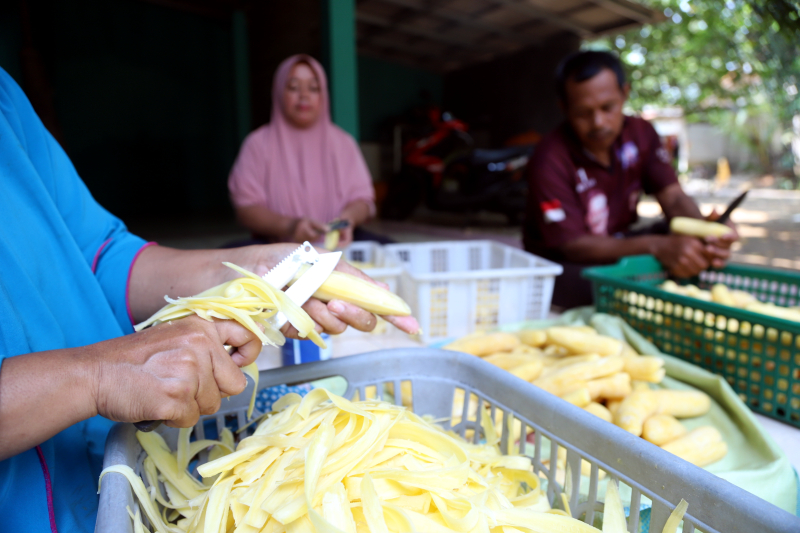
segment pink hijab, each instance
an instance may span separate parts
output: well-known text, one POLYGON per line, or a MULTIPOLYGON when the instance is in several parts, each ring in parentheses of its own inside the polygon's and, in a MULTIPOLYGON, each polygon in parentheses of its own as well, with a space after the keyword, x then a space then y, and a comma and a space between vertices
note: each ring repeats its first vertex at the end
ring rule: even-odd
POLYGON ((260 205, 285 216, 310 218, 326 224, 338 217, 345 206, 355 200, 365 200, 374 211, 374 190, 369 172, 359 148, 352 137, 333 123, 330 117, 326 76, 322 67, 315 59, 306 55, 294 55, 283 61, 278 68, 274 77, 272 93, 273 104, 271 122, 250 133, 243 144, 229 176, 229 188, 233 204, 238 207, 260 205), (306 129, 298 129, 286 120, 283 110, 282 98, 292 67, 299 62, 307 62, 315 73, 321 88, 321 109, 317 123, 306 129))

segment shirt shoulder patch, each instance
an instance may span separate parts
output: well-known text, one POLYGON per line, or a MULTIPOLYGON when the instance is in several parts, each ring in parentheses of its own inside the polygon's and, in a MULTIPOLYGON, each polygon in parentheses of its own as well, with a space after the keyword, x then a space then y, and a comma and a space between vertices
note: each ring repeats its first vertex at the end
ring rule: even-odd
POLYGON ((661 162, 665 164, 669 164, 671 163, 670 156, 668 152, 663 146, 659 146, 659 147, 656 151, 656 155, 661 162))
POLYGON ((566 215, 561 203, 557 198, 549 201, 544 201, 540 203, 540 207, 543 213, 544 222, 548 224, 560 222, 566 219, 566 215))

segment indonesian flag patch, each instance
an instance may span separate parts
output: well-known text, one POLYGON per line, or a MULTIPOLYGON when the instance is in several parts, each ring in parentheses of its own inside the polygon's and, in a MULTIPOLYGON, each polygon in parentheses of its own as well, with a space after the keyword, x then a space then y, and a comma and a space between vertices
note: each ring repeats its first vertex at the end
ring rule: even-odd
POLYGON ((540 205, 545 223, 550 223, 565 221, 566 216, 559 200, 557 199, 552 199, 554 200, 541 202, 540 205))

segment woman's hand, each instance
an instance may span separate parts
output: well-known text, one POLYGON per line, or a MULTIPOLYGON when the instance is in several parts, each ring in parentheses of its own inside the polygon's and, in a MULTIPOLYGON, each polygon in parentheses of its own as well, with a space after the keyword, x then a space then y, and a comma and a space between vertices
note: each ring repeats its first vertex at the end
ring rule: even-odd
MULTIPOLYGON (((349 326, 361 331, 368 332, 373 330, 377 324, 376 316, 353 304, 339 300, 332 300, 326 303, 311 297, 302 307, 317 324, 317 331, 332 334, 340 334, 349 326)), ((411 334, 417 334, 420 329, 419 322, 412 316, 383 316, 383 318, 402 331, 411 334)), ((388 290, 388 285, 374 280, 342 259, 334 269, 355 276, 370 282, 388 290)), ((300 338, 296 329, 288 323, 281 329, 284 335, 291 338, 300 338)))
POLYGON ((241 393, 246 387, 246 378, 239 368, 255 361, 261 350, 261 344, 254 334, 233 321, 223 320, 209 322, 196 316, 190 317, 159 325, 140 332, 89 347, 95 354, 97 383, 95 396, 98 413, 112 420, 130 422, 145 420, 164 420, 167 425, 174 427, 190 427, 198 421, 200 415, 215 413, 219 408, 221 399, 241 393), (230 355, 223 349, 225 344, 236 347, 237 351, 230 355))
POLYGON ((133 334, 86 346, 25 354, 4 359, 0 376, 0 461, 36 446, 68 427, 99 414, 116 421, 166 420, 169 426, 189 427, 195 424, 201 414, 209 414, 218 410, 222 398, 243 392, 247 381, 239 368, 255 360, 261 349, 261 344, 253 334, 233 321, 208 321, 192 316, 133 334), (230 356, 223 347, 224 343, 237 347, 237 351, 230 356))
POLYGON ((342 210, 338 218, 340 220, 347 220, 349 225, 340 231, 339 247, 343 248, 350 244, 353 240, 353 232, 356 227, 368 221, 372 216, 375 211, 374 203, 362 199, 358 199, 347 204, 342 210))
MULTIPOLYGON (((288 243, 257 245, 233 249, 185 251, 156 246, 143 250, 133 268, 129 292, 129 299, 136 322, 144 321, 164 305, 163 294, 174 296, 197 294, 211 287, 235 278, 239 274, 221 264, 226 261, 236 264, 261 277, 297 248, 297 244, 288 243)), ((320 330, 335 334, 341 333, 347 325, 363 331, 371 331, 377 323, 375 316, 354 305, 338 301, 332 301, 327 304, 312 299, 303 306, 314 321, 320 325, 320 330)), ((418 332, 419 326, 414 317, 384 317, 391 323, 403 331, 413 334, 418 332)), ((381 285, 344 261, 340 261, 336 269, 381 285)), ((292 326, 284 326, 284 334, 297 339, 297 331, 292 326)))
POLYGON ((355 224, 352 220, 348 220, 348 225, 344 227, 339 230, 339 239, 338 248, 342 249, 346 247, 353 242, 353 233, 355 228, 355 224))
POLYGON ((317 242, 324 236, 327 231, 327 227, 326 225, 309 218, 298 218, 291 229, 289 237, 292 242, 298 243, 302 243, 306 241, 313 242, 317 242))
MULTIPOLYGON (((332 300, 326 304, 312 297, 303 307, 310 316, 318 325, 317 331, 333 334, 342 333, 348 325, 362 331, 372 331, 377 323, 376 316, 352 304, 337 300, 332 300)), ((280 244, 255 246, 225 251, 236 253, 239 257, 227 259, 261 276, 267 273, 271 268, 296 249, 296 245, 285 243, 280 244)), ((383 318, 404 332, 411 334, 419 333, 420 326, 414 317, 384 316, 383 318)), ((377 282, 342 259, 337 265, 336 270, 358 277, 387 289, 387 284, 377 282)), ((295 328, 288 324, 281 329, 285 336, 292 338, 299 338, 295 328)), ((324 249, 318 248, 319 253, 327 253, 324 249)))

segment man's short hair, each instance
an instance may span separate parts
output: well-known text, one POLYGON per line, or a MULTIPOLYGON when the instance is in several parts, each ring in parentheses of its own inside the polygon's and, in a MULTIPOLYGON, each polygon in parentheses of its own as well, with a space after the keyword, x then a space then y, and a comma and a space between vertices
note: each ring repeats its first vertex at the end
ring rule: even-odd
POLYGON ((568 56, 558 65, 556 72, 556 90, 561 101, 566 103, 566 84, 569 79, 575 82, 583 82, 593 77, 605 69, 609 69, 616 75, 619 87, 623 89, 626 81, 625 74, 621 63, 617 56, 609 52, 603 51, 579 51, 568 56))

